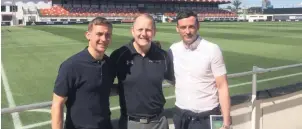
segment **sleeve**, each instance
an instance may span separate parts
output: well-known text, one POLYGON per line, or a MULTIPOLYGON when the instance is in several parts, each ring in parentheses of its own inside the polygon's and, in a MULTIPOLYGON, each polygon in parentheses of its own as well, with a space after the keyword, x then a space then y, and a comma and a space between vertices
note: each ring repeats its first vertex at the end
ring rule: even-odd
POLYGON ((54 91, 53 92, 59 96, 67 97, 70 90, 75 84, 75 76, 72 69, 72 65, 64 62, 60 66, 57 77, 55 81, 54 91))
MULTIPOLYGON (((110 62, 111 62, 110 64, 113 80, 118 76, 118 65, 120 58, 119 60, 120 56, 119 49, 118 49, 114 51, 113 51, 110 56, 110 62)), ((118 80, 118 82, 117 91, 119 95, 119 99, 120 109, 121 115, 122 117, 127 116, 126 105, 124 93, 124 89, 122 83, 121 85, 120 80, 118 80)))
POLYGON ((117 72, 116 68, 117 70, 116 57, 115 55, 117 54, 113 54, 116 52, 114 52, 110 55, 109 60, 109 65, 110 73, 111 77, 110 78, 112 83, 114 83, 114 80, 117 75, 117 73, 115 72, 117 72))
POLYGON ((214 77, 222 76, 223 75, 227 73, 226 68, 223 57, 221 50, 218 45, 216 45, 213 52, 213 56, 211 62, 211 69, 213 73, 214 77))
POLYGON ((125 98, 123 85, 119 83, 118 85, 119 99, 120 108, 121 116, 127 116, 126 102, 125 98))
POLYGON ((175 82, 174 71, 173 58, 173 54, 171 49, 170 48, 167 52, 167 57, 166 61, 167 59, 167 65, 166 63, 167 67, 166 65, 167 69, 165 75, 165 79, 172 82, 175 82))

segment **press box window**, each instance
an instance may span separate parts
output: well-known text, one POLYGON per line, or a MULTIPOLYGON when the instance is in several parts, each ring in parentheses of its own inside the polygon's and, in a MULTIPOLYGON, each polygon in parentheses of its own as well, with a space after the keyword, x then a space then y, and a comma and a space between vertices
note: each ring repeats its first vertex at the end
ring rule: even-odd
POLYGON ((80 19, 81 22, 87 22, 89 20, 85 19, 80 19))
POLYGON ((1 12, 6 12, 6 6, 1 6, 1 12))
POLYGON ((16 6, 10 6, 10 12, 17 12, 18 11, 18 7, 16 6))

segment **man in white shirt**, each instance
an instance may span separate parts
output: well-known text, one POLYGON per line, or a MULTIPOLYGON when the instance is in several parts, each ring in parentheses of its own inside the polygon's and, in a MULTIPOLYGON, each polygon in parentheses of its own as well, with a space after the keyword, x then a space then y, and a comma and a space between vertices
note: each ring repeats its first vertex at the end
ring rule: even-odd
POLYGON ((169 54, 173 60, 175 79, 176 111, 173 120, 175 125, 175 129, 210 129, 210 115, 218 115, 222 114, 223 118, 223 125, 220 129, 229 129, 231 124, 230 113, 230 98, 229 94, 225 63, 219 46, 206 40, 199 36, 198 32, 199 28, 199 23, 197 19, 197 15, 190 11, 186 12, 180 12, 177 16, 177 24, 176 31, 180 34, 182 41, 175 43, 170 47, 169 54))

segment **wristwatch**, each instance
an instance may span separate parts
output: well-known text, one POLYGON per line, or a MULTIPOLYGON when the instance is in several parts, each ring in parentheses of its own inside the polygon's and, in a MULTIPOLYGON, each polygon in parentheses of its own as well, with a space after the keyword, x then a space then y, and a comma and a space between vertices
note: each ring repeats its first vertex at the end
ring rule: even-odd
POLYGON ((227 125, 223 125, 221 126, 225 129, 231 129, 231 126, 227 125))

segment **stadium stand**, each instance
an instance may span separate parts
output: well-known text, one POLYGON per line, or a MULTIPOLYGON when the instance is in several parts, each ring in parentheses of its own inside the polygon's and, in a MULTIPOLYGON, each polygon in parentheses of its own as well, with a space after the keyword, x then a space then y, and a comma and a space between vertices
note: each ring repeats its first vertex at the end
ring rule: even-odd
POLYGON ((264 9, 264 12, 262 13, 267 14, 302 14, 302 8, 274 8, 272 9, 264 9))
POLYGON ((238 14, 238 21, 258 22, 266 21, 285 22, 283 21, 290 22, 301 22, 302 20, 302 9, 301 7, 291 8, 272 8, 262 9, 262 7, 249 7, 251 8, 246 8, 239 11, 242 12, 238 14))
POLYGON ((272 15, 272 21, 302 21, 302 8, 272 8, 268 9, 264 9, 263 12, 264 15, 272 15))
MULTIPOLYGON (((225 4, 230 3, 230 0, 126 0, 91 0, 87 1, 79 0, 50 0, 52 1, 32 0, 35 4, 28 4, 32 2, 24 0, 23 3, 19 3, 18 8, 23 8, 16 11, 17 18, 12 20, 22 19, 23 23, 27 25, 38 22, 49 22, 49 24, 55 24, 52 22, 79 22, 88 21, 94 17, 99 16, 105 17, 110 20, 114 21, 127 22, 132 22, 135 17, 142 13, 150 13, 157 21, 164 22, 169 22, 174 21, 176 16, 179 11, 190 10, 195 11, 198 15, 198 21, 226 21, 230 20, 235 21, 237 18, 237 14, 229 11, 220 9, 218 6, 221 4, 225 4)), ((9 3, 9 0, 3 3, 9 3)), ((12 12, 11 15, 15 15, 12 12)))
MULTIPOLYGON (((57 6, 58 5, 54 6, 49 9, 41 9, 39 10, 40 14, 41 17, 46 16, 44 17, 54 16, 58 17, 62 16, 69 17, 91 17, 100 16, 109 17, 107 16, 114 17, 134 17, 144 12, 139 11, 137 8, 104 8, 100 9, 96 8, 90 8, 82 7, 84 8, 74 7, 67 7, 57 6)), ((234 13, 223 10, 216 8, 209 8, 205 7, 207 8, 202 8, 194 9, 192 10, 199 14, 197 15, 201 18, 210 17, 233 17, 237 15, 234 13)), ((190 6, 189 8, 184 8, 177 10, 171 10, 159 9, 159 11, 164 13, 164 15, 171 17, 175 17, 178 11, 191 10, 190 6)), ((158 10, 152 11, 153 10, 147 10, 146 12, 153 13, 157 13, 158 10)))
MULTIPOLYGON (((106 17, 117 18, 122 20, 122 22, 132 22, 134 18, 141 13, 150 13, 155 15, 158 14, 167 18, 173 20, 179 11, 187 10, 191 10, 195 11, 198 15, 199 21, 203 21, 208 18, 219 18, 217 19, 223 18, 236 17, 236 14, 228 11, 219 9, 218 4, 230 3, 229 1, 223 0, 193 0, 189 1, 183 0, 179 0, 176 2, 173 0, 148 0, 144 1, 138 0, 133 0, 128 4, 122 1, 114 1, 114 3, 110 2, 96 3, 91 3, 87 5, 79 4, 81 5, 71 4, 64 4, 67 3, 71 3, 67 0, 63 5, 61 1, 57 2, 53 1, 53 5, 51 8, 39 9, 39 13, 40 17, 90 17, 101 16, 106 17), (165 5, 162 3, 165 2, 165 5)), ((73 3, 77 3, 74 0, 73 3)))
POLYGON ((49 9, 41 9, 39 10, 40 14, 40 16, 55 16, 75 17, 94 17, 99 16, 108 17, 108 16, 113 17, 117 17, 124 16, 122 17, 132 16, 136 16, 140 13, 139 12, 135 7, 135 9, 129 8, 104 8, 100 9, 96 8, 92 8, 82 7, 84 8, 78 7, 67 7, 57 6, 58 5, 54 6, 49 9))

